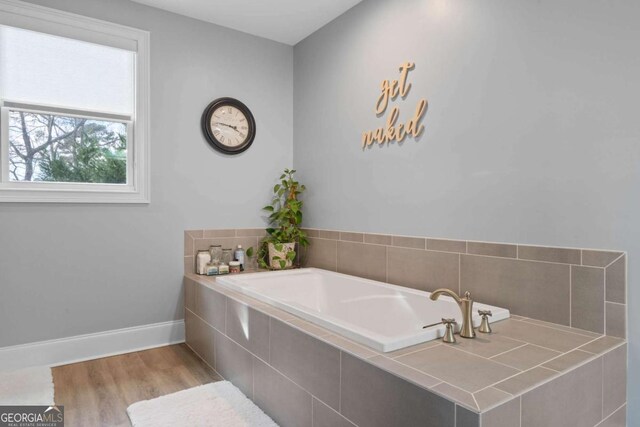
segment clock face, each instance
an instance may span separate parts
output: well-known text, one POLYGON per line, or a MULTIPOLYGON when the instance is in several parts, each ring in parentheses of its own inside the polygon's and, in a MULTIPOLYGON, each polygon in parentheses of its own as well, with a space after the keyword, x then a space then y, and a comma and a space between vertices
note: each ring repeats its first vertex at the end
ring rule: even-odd
POLYGON ((239 101, 231 98, 221 98, 209 104, 203 115, 203 130, 210 144, 215 148, 223 152, 230 154, 235 154, 244 151, 249 148, 255 136, 255 122, 251 113, 247 107, 239 101))

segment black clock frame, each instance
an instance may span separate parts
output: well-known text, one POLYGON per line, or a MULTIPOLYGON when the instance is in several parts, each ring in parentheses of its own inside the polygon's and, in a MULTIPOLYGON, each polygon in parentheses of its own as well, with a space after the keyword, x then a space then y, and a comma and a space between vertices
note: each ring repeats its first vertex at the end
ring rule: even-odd
POLYGON ((206 108, 203 113, 201 121, 201 126, 205 137, 210 145, 217 150, 227 154, 238 154, 247 150, 253 143, 256 133, 256 127, 255 120, 252 113, 246 105, 237 99, 228 97, 223 97, 212 101, 206 108), (212 113, 221 106, 231 106, 236 108, 242 112, 247 119, 248 125, 248 129, 247 138, 244 143, 236 147, 230 147, 225 145, 216 139, 210 127, 212 113))

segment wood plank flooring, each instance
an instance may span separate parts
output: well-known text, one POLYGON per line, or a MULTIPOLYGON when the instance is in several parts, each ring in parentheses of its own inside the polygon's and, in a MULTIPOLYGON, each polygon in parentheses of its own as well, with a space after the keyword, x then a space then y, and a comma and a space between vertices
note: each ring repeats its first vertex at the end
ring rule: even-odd
POLYGON ((61 366, 52 369, 55 391, 55 403, 65 407, 65 427, 118 426, 131 426, 125 410, 129 405, 140 400, 146 400, 222 379, 184 344, 169 346, 61 366))

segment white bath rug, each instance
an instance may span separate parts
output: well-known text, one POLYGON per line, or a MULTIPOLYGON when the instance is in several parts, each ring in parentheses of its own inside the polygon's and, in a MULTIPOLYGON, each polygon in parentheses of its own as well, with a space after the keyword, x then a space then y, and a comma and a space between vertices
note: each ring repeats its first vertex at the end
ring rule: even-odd
POLYGON ((54 402, 54 388, 51 371, 50 367, 34 367, 11 371, 0 371, 0 405, 52 405, 54 402))
POLYGON ((227 381, 221 381, 192 388, 150 400, 138 402, 129 406, 127 411, 133 427, 169 427, 190 426, 213 427, 278 427, 276 423, 263 412, 238 389, 227 381))

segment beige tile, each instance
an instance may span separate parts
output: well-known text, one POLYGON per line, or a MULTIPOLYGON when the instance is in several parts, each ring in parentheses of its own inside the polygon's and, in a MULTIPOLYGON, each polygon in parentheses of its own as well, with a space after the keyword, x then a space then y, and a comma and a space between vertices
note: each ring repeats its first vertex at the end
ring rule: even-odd
POLYGON ((206 286, 200 284, 196 288, 195 309, 195 313, 212 326, 222 332, 225 332, 225 323, 226 297, 206 286))
POLYGON ((303 261, 305 266, 320 268, 332 271, 336 271, 337 267, 337 241, 312 238, 309 238, 309 247, 303 250, 303 261))
POLYGON ((524 316, 566 325, 569 325, 570 315, 570 265, 467 255, 461 255, 461 289, 470 291, 474 299, 488 304, 509 308, 511 312, 524 316), (553 294, 553 298, 548 297, 553 294))
POLYGON ((623 338, 626 338, 626 305, 616 303, 606 302, 605 305, 606 327, 606 335, 623 338))
POLYGON ((426 249, 426 239, 422 238, 401 236, 397 236, 393 235, 392 238, 392 246, 403 247, 417 249, 426 249))
POLYGON ((337 231, 325 230, 318 230, 318 236, 319 238, 328 239, 338 240, 339 238, 339 234, 341 234, 337 231))
POLYGON ((189 234, 192 238, 196 239, 197 238, 203 238, 204 236, 204 230, 185 230, 185 233, 189 234))
POLYGON ((445 346, 439 346, 402 356, 396 359, 400 362, 440 379, 450 384, 472 393, 518 373, 519 371, 496 362, 445 346))
POLYGON ((611 302, 626 303, 626 257, 625 255, 606 268, 606 300, 611 302))
POLYGON ((331 331, 325 330, 327 329, 322 328, 302 319, 294 318, 286 322, 305 332, 319 338, 324 337, 328 335, 331 335, 331 331))
POLYGON ((611 414, 627 401, 626 388, 627 390, 627 345, 625 344, 602 356, 603 362, 603 417, 607 417, 611 414))
POLYGON ((355 427, 355 425, 325 404, 317 399, 313 397, 313 427, 355 427))
POLYGON ((296 384, 257 358, 253 359, 254 382, 254 392, 253 401, 280 426, 312 427, 312 396, 296 384))
POLYGON ((454 240, 438 239, 427 239, 426 243, 426 247, 428 250, 448 252, 462 253, 466 253, 466 248, 467 242, 465 241, 454 240))
POLYGON ((516 348, 526 344, 524 342, 515 340, 498 334, 487 334, 477 333, 475 339, 469 339, 459 338, 455 344, 449 345, 457 349, 469 352, 479 356, 489 358, 516 348))
POLYGON ((315 229, 302 228, 301 230, 308 236, 306 237, 318 237, 319 235, 319 231, 315 229))
POLYGON ((366 361, 380 368, 385 371, 404 379, 409 382, 423 388, 430 388, 442 382, 442 381, 413 368, 409 367, 394 360, 383 356, 374 356, 366 361))
POLYGON ((592 341, 587 344, 580 347, 579 349, 583 351, 589 352, 595 354, 600 354, 608 351, 624 343, 624 340, 620 338, 609 336, 604 336, 600 338, 592 341))
POLYGON ((560 356, 551 360, 544 364, 543 367, 550 369, 560 372, 573 368, 578 365, 589 359, 595 356, 591 353, 586 352, 579 350, 575 350, 560 356))
POLYGON ((562 354, 562 353, 537 346, 529 344, 527 345, 502 354, 492 358, 492 360, 496 361, 520 370, 526 370, 543 363, 562 354))
POLYGON ((386 247, 384 246, 338 241, 338 248, 337 271, 343 273, 365 278, 381 281, 386 281, 386 247))
POLYGON ((539 367, 535 367, 494 385, 494 387, 511 394, 516 395, 535 387, 548 379, 558 375, 558 373, 549 369, 539 367))
POLYGON ((248 351, 225 336, 217 331, 215 331, 215 356, 216 362, 215 369, 222 377, 231 382, 241 390, 245 395, 251 399, 253 398, 253 360, 254 356, 248 351))
POLYGON ((195 262, 194 257, 188 256, 190 257, 184 257, 184 274, 190 274, 195 272, 195 262))
POLYGON ((255 355, 268 362, 269 360, 269 316, 268 316, 234 300, 228 298, 226 313, 226 335, 255 355))
POLYGON ((476 404, 472 394, 466 391, 443 382, 433 387, 432 386, 432 390, 438 394, 451 400, 452 400, 458 404, 464 406, 469 409, 476 411, 478 411, 478 408, 476 404))
POLYGON ((236 234, 235 233, 236 237, 261 237, 259 238, 266 236, 266 230, 263 228, 246 228, 244 229, 237 229, 235 230, 236 234))
POLYGON ((210 327, 201 319, 189 310, 185 310, 185 341, 194 352, 210 366, 215 368, 214 335, 214 330, 210 327))
POLYGON ((581 251, 578 249, 556 248, 550 247, 526 246, 520 245, 518 247, 518 258, 522 259, 542 261, 573 264, 580 265, 581 257, 581 251))
POLYGON ((185 308, 195 312, 196 287, 196 283, 191 279, 185 277, 183 278, 184 298, 184 302, 185 308))
POLYGON ((514 398, 512 395, 496 388, 492 387, 488 387, 478 392, 474 393, 474 397, 478 405, 479 410, 483 412, 490 408, 494 407, 514 398))
POLYGON ((520 427, 521 399, 518 397, 484 413, 481 416, 481 423, 482 427, 520 427))
POLYGON ((589 250, 582 249, 582 263, 583 265, 599 267, 605 267, 622 255, 622 252, 589 250))
POLYGON ((626 404, 620 408, 613 414, 607 418, 600 424, 595 427, 627 427, 626 410, 626 404))
MULTIPOLYGON (((547 322, 535 319, 525 318, 520 319, 524 322, 531 323, 556 329, 577 334, 584 335, 588 337, 599 338, 602 334, 577 328, 573 328, 568 326, 547 322)), ((515 318, 516 316, 511 315, 511 318, 515 318)))
POLYGON ((193 250, 194 244, 194 238, 190 235, 188 231, 184 231, 184 256, 193 256, 194 254, 193 250))
POLYGON ((467 242, 467 253, 471 254, 493 256, 498 257, 513 258, 517 257, 517 245, 495 243, 473 242, 469 241, 471 242, 467 242))
POLYGON ((356 242, 360 242, 360 243, 364 242, 364 234, 362 233, 346 232, 340 232, 340 240, 356 242))
POLYGON ((342 352, 341 410, 341 414, 357 425, 371 427, 408 426, 453 426, 455 417, 455 405, 448 400, 408 382, 373 365, 348 354, 342 352))
POLYGON ((280 321, 271 319, 270 364, 300 386, 314 395, 330 406, 335 409, 339 409, 340 365, 340 351, 334 347, 290 326, 280 321))
POLYGON ((322 337, 322 340, 327 342, 333 345, 339 349, 346 352, 350 353, 358 357, 365 359, 379 355, 377 352, 345 338, 334 334, 322 337))
POLYGON ((236 229, 209 229, 203 231, 203 236, 196 238, 203 238, 207 239, 216 238, 227 238, 236 236, 236 229))
POLYGON ((477 411, 473 411, 462 406, 456 404, 456 418, 455 427, 480 427, 480 415, 477 411))
POLYGON ((195 251, 200 250, 207 250, 212 245, 220 245, 224 248, 228 248, 235 249, 238 244, 242 245, 245 250, 250 247, 254 247, 254 250, 257 246, 257 237, 231 237, 229 238, 215 238, 195 239, 195 251))
POLYGON ((593 338, 543 326, 521 321, 506 320, 493 323, 492 327, 495 333, 504 335, 511 338, 523 341, 560 352, 568 352, 592 340, 593 338))
POLYGON ((387 281, 390 283, 422 290, 431 291, 443 287, 458 291, 458 283, 459 265, 458 254, 402 248, 387 247, 387 266, 388 270, 387 281))
POLYGON ((602 364, 600 360, 595 360, 554 379, 527 393, 522 396, 521 427, 539 427, 594 426, 601 420, 602 406, 602 364))
POLYGON ((263 305, 256 307, 256 309, 276 319, 283 321, 289 321, 296 318, 295 316, 285 311, 269 305, 263 305))
POLYGON ((577 328, 604 334, 604 270, 600 268, 576 266, 572 266, 571 281, 571 326, 577 328))
POLYGON ((411 346, 407 347, 397 350, 385 353, 384 356, 391 358, 396 358, 404 355, 436 346, 442 345, 442 340, 437 339, 435 340, 429 341, 411 346))
POLYGON ((388 235, 374 234, 365 234, 364 237, 364 242, 367 243, 383 245, 391 245, 392 241, 392 236, 388 235))

